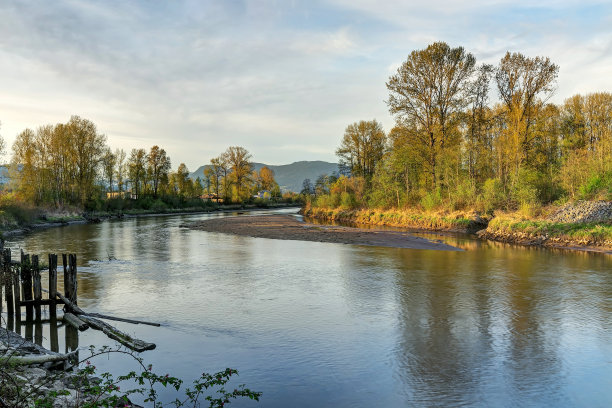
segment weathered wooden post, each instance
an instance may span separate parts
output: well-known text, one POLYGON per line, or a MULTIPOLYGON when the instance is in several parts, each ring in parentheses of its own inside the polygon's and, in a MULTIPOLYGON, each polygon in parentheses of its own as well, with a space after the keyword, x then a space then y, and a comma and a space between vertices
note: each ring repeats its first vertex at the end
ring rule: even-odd
POLYGON ((32 255, 31 262, 32 260, 31 269, 33 281, 33 287, 35 306, 35 311, 36 319, 40 321, 41 315, 42 287, 41 280, 41 275, 39 265, 39 259, 38 255, 32 255))
MULTIPOLYGON (((38 317, 37 319, 34 323, 34 341, 36 345, 42 346, 43 342, 43 327, 42 322, 38 317)), ((40 306, 38 306, 38 309, 40 309, 40 306)))
POLYGON ((26 305, 26 319, 30 321, 33 317, 33 307, 32 302, 28 302, 33 300, 32 291, 32 278, 30 258, 30 254, 24 254, 22 250, 21 255, 21 273, 22 295, 23 301, 27 302, 26 305))
POLYGON ((13 295, 13 281, 11 265, 11 252, 9 248, 4 249, 2 256, 3 260, 2 270, 3 269, 4 276, 5 298, 7 306, 7 313, 10 319, 12 318, 15 312, 14 306, 13 295))
MULTIPOLYGON (((50 312, 50 316, 52 320, 56 315, 56 307, 57 285, 57 254, 49 254, 49 294, 50 304, 49 308, 50 312)), ((56 335, 57 338, 57 332, 56 335)))
MULTIPOLYGON (((58 330, 57 319, 56 314, 51 314, 50 319, 50 340, 51 350, 54 352, 58 353, 59 351, 58 330)), ((55 306, 53 306, 53 309, 55 309, 55 306)))
MULTIPOLYGON (((4 258, 0 257, 0 328, 2 325, 2 321, 1 317, 3 310, 3 304, 2 299, 3 289, 5 286, 5 276, 3 264, 3 259, 4 258)), ((4 249, 4 242, 0 237, 0 253, 3 253, 4 249)))
POLYGON ((70 295, 66 297, 77 306, 77 291, 78 287, 77 280, 77 263, 76 254, 69 254, 69 273, 70 291, 70 295))
POLYGON ((69 292, 70 294, 69 285, 69 280, 67 254, 62 254, 63 268, 64 292, 64 296, 69 299, 69 292))
POLYGON ((20 327, 21 315, 21 299, 20 276, 20 267, 16 267, 12 272, 13 282, 13 294, 15 314, 16 320, 17 322, 16 327, 20 327))

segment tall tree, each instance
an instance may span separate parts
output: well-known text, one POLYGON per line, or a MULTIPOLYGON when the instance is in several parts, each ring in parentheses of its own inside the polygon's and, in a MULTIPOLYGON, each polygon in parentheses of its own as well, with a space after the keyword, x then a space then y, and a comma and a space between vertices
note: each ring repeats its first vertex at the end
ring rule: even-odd
POLYGON ((157 197, 159 184, 162 179, 167 176, 171 168, 171 163, 170 159, 167 155, 165 150, 156 145, 151 148, 147 158, 147 162, 148 166, 147 170, 149 173, 152 184, 154 197, 157 197))
POLYGON ((108 191, 112 193, 113 189, 113 181, 115 172, 115 168, 117 161, 117 157, 110 148, 106 148, 103 156, 101 161, 102 163, 102 167, 105 177, 108 182, 108 191))
POLYGON ((278 185, 275 179, 274 175, 274 171, 265 166, 259 170, 258 174, 258 178, 261 185, 261 189, 271 191, 278 185))
POLYGON ((541 57, 529 58, 520 53, 513 53, 507 52, 500 62, 495 75, 496 82, 500 97, 506 108, 506 119, 507 127, 506 144, 509 156, 512 161, 516 177, 523 162, 527 161, 534 142, 536 134, 532 129, 539 114, 546 102, 553 94, 559 67, 547 58, 541 57))
POLYGON ((72 159, 75 178, 75 183, 72 189, 79 198, 82 205, 91 197, 95 184, 94 185, 101 158, 103 154, 106 141, 106 137, 98 133, 94 123, 78 116, 72 116, 67 124, 70 134, 70 142, 68 150, 68 154, 72 159))
POLYGON ((190 195, 192 188, 192 184, 189 178, 190 173, 187 167, 184 163, 181 163, 178 168, 176 174, 176 180, 179 193, 180 194, 185 197, 187 197, 190 195))
POLYGON ((245 191, 249 191, 245 187, 250 180, 252 169, 252 165, 250 161, 251 155, 245 148, 237 146, 231 146, 226 151, 227 162, 231 171, 231 177, 236 190, 236 197, 239 202, 245 197, 245 191))
POLYGON ((475 58, 462 47, 452 48, 444 42, 436 42, 424 49, 413 51, 386 84, 390 94, 387 102, 391 113, 396 116, 397 121, 418 130, 413 141, 426 146, 428 153, 428 161, 431 177, 431 187, 435 188, 438 176, 438 158, 441 151, 445 149, 458 114, 466 104, 465 93, 469 90, 470 80, 475 68, 475 58))
POLYGON ((336 154, 340 159, 340 165, 347 167, 352 175, 365 178, 367 180, 371 179, 377 164, 381 159, 384 153, 386 144, 386 136, 380 123, 375 120, 370 121, 362 121, 353 123, 346 128, 340 147, 336 150, 336 154))
POLYGON ((132 195, 139 199, 144 185, 146 169, 146 157, 147 155, 145 149, 132 149, 127 165, 128 169, 128 173, 132 188, 132 195))
POLYGON ((122 192, 124 187, 125 179, 127 173, 126 164, 126 152, 122 149, 116 149, 115 152, 116 162, 115 175, 117 180, 118 188, 118 192, 122 192))

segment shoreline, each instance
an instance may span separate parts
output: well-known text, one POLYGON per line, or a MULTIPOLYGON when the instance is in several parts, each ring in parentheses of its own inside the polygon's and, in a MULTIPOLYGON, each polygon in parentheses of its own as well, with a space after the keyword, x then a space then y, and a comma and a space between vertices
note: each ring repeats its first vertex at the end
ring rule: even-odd
POLYGON ((92 213, 79 217, 70 217, 66 220, 57 221, 57 220, 36 222, 23 225, 19 225, 14 228, 9 228, 4 230, 0 230, 0 238, 10 237, 16 235, 26 234, 44 229, 82 224, 94 224, 106 220, 147 217, 198 214, 214 213, 217 212, 222 213, 240 211, 253 211, 271 209, 295 208, 296 210, 302 207, 301 205, 291 204, 277 205, 262 207, 258 207, 254 205, 231 205, 209 209, 196 210, 192 209, 183 209, 165 211, 163 212, 146 210, 112 214, 106 213, 92 213))
POLYGON ((462 249, 437 241, 433 241, 425 238, 414 236, 404 231, 392 231, 365 229, 341 226, 318 225, 300 221, 291 215, 262 215, 249 217, 226 217, 198 221, 184 226, 191 229, 258 238, 333 243, 411 249, 462 251, 462 249))
MULTIPOLYGON (((497 217, 490 219, 482 218, 473 213, 456 213, 445 216, 441 215, 392 210, 382 212, 378 210, 349 210, 310 208, 299 211, 304 217, 322 221, 359 226, 384 226, 400 228, 413 232, 461 233, 470 235, 475 239, 485 240, 529 247, 538 247, 607 254, 612 254, 612 241, 606 240, 598 241, 587 238, 576 239, 552 232, 544 232, 532 230, 527 228, 514 231, 497 228, 497 221, 504 217, 497 217)), ((583 224, 540 222, 544 225, 571 228, 589 228, 589 225, 583 224)))

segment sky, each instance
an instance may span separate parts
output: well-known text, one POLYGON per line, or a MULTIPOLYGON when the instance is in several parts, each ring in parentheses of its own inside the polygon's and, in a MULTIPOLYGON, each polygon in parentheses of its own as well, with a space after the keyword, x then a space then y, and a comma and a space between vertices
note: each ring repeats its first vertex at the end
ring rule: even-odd
POLYGON ((7 161, 15 136, 25 129, 68 121, 73 114, 93 121, 113 149, 149 148, 155 144, 167 150, 175 169, 183 161, 192 171, 232 145, 244 146, 258 163, 285 164, 301 160, 336 161, 335 151, 347 125, 357 121, 377 119, 389 131, 394 122, 385 103, 388 93, 385 84, 412 50, 422 49, 434 41, 443 41, 473 53, 479 63, 497 64, 506 51, 548 57, 560 67, 556 93, 552 99, 556 104, 577 93, 612 91, 612 2, 585 0, 494 1, 434 0, 423 1, 345 0, 217 0, 170 1, 0 0, 0 134, 7 143, 7 161))

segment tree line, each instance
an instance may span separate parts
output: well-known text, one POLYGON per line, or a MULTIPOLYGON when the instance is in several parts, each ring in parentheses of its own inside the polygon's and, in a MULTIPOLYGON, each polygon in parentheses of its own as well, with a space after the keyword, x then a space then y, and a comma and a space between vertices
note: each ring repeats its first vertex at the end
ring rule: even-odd
POLYGON ((477 63, 475 57, 462 47, 453 48, 443 42, 436 42, 423 49, 413 51, 386 83, 389 94, 387 105, 396 125, 386 134, 377 120, 355 122, 347 127, 337 151, 343 176, 334 181, 317 202, 321 206, 421 207, 428 209, 443 207, 455 209, 474 208, 489 211, 498 208, 531 211, 544 204, 570 199, 612 199, 612 92, 602 92, 572 96, 559 106, 549 102, 555 90, 559 67, 546 57, 528 57, 520 53, 507 53, 496 66, 477 63), (492 103, 490 94, 495 94, 499 97, 492 103))
POLYGON ((26 129, 18 135, 13 145, 10 172, 12 183, 11 187, 19 200, 36 205, 71 206, 93 209, 100 206, 99 201, 109 199, 155 199, 172 197, 175 201, 200 199, 206 193, 216 193, 217 201, 242 202, 250 200, 253 193, 265 189, 280 197, 280 190, 271 170, 265 166, 258 172, 253 172, 250 154, 244 147, 230 146, 223 154, 211 160, 211 165, 206 168, 203 179, 190 177, 190 171, 184 163, 180 163, 176 171, 172 171, 171 160, 164 148, 156 145, 147 150, 143 148, 134 148, 128 153, 122 149, 113 150, 107 145, 106 136, 98 132, 95 123, 78 116, 72 116, 67 123, 40 126, 36 130, 26 129))

